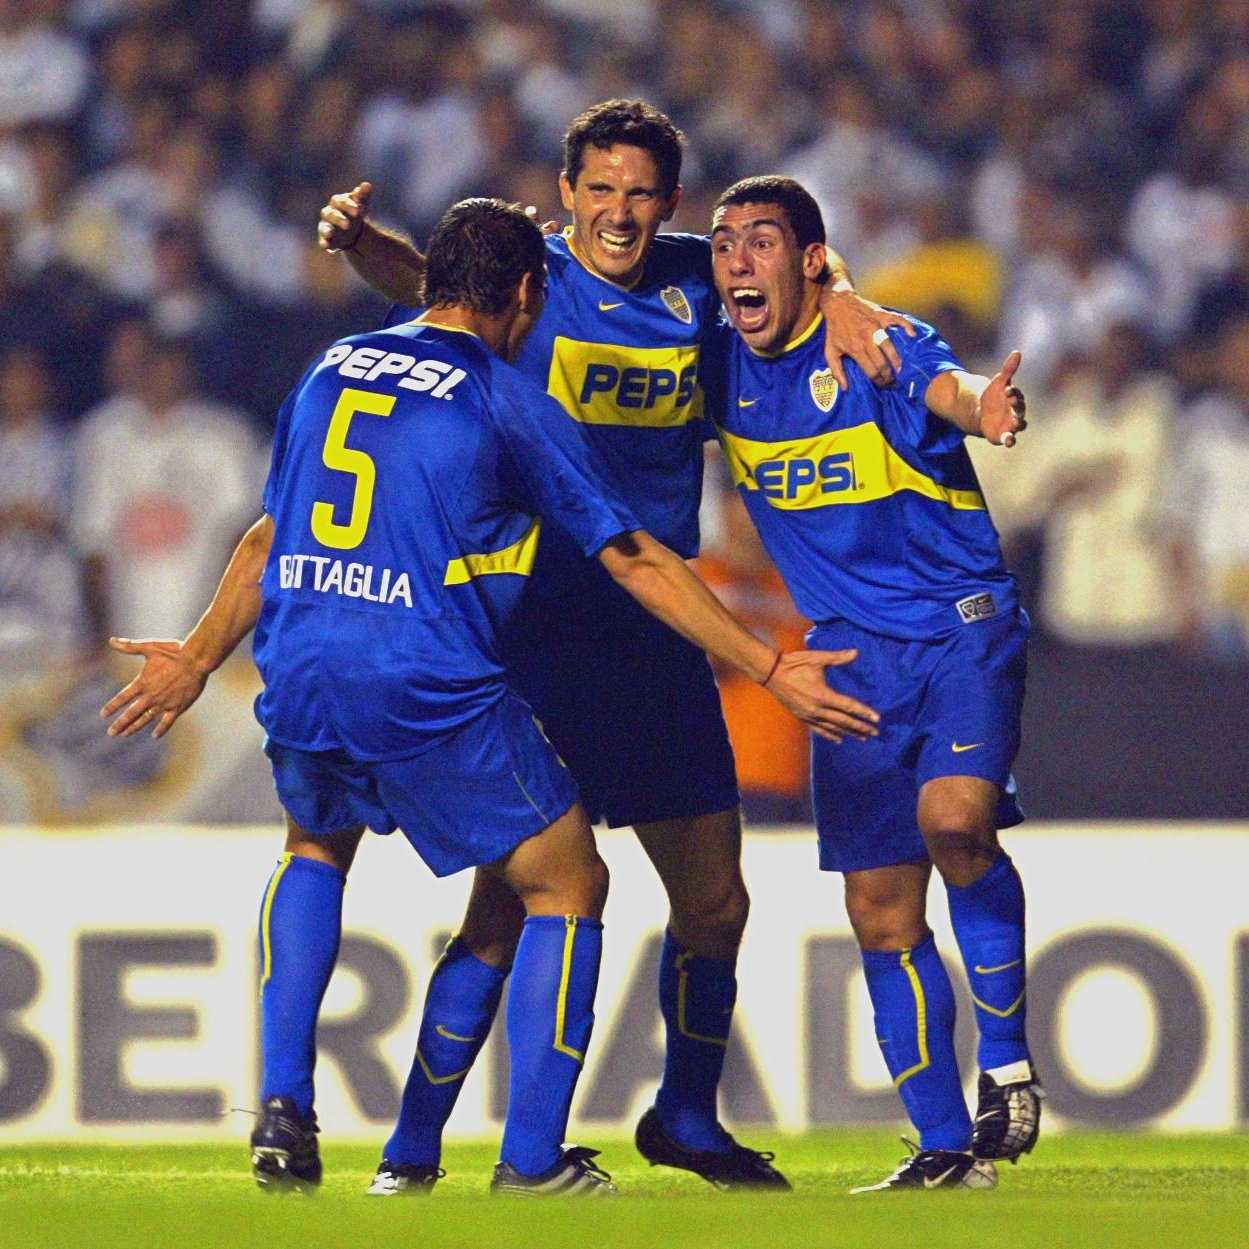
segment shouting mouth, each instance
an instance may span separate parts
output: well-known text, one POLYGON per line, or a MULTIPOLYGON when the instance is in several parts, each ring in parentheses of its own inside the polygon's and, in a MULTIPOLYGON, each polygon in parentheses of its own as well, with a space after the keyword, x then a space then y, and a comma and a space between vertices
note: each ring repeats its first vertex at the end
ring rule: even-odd
POLYGON ((766 296, 759 288, 743 286, 733 289, 729 293, 733 318, 738 328, 745 333, 756 332, 764 327, 768 320, 769 308, 766 296))

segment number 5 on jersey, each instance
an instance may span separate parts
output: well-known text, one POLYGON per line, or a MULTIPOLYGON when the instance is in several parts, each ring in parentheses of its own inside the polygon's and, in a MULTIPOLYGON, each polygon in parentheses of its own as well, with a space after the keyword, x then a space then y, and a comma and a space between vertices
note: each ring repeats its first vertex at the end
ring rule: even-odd
POLYGON ((331 416, 322 453, 323 462, 330 469, 350 474, 356 479, 350 513, 345 525, 334 521, 334 504, 317 501, 312 508, 311 533, 322 546, 343 550, 357 548, 363 540, 370 520, 376 477, 375 463, 367 453, 346 446, 346 440, 352 420, 357 413, 388 417, 396 404, 396 397, 349 388, 342 392, 331 416))

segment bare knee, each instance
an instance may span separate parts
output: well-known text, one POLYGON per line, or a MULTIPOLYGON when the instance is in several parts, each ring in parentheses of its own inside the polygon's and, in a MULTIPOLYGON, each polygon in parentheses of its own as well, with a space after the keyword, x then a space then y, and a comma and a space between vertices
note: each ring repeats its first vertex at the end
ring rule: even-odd
POLYGON ((735 956, 742 940, 750 909, 750 898, 744 882, 736 872, 716 890, 674 891, 670 893, 671 914, 670 925, 674 937, 682 947, 705 957, 730 958, 735 956))
POLYGON ((971 777, 945 777, 928 782, 921 791, 918 812, 920 829, 933 864, 949 886, 964 887, 976 883, 1002 854, 997 840, 996 817, 998 790, 991 782, 971 777))
POLYGON ((946 884, 958 887, 969 887, 985 875, 1000 856, 1001 852, 994 833, 984 834, 959 828, 935 830, 924 837, 934 864, 946 884))
POLYGON ((924 940, 928 932, 925 904, 930 867, 926 862, 848 873, 845 877, 845 903, 848 916, 860 948, 869 951, 901 950, 912 948, 924 940))
POLYGON ((288 813, 286 819, 287 831, 284 849, 285 853, 315 860, 336 867, 345 874, 350 871, 358 846, 365 832, 364 825, 354 826, 331 834, 317 835, 302 828, 288 813))

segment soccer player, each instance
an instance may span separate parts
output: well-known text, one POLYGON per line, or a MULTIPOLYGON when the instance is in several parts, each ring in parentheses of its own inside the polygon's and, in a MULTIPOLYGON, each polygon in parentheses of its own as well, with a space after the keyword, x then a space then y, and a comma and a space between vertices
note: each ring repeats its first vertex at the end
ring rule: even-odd
POLYGON ((815 624, 808 641, 819 647, 854 647, 859 658, 836 676, 840 689, 861 696, 868 690, 882 716, 879 737, 832 747, 818 737, 813 744, 813 795, 822 869, 843 872, 847 912, 859 943, 883 1056, 920 1140, 896 1171, 874 1189, 993 1186, 996 1160, 1019 1158, 1037 1139, 1040 1091, 1026 1041, 1024 895, 1019 875, 998 841, 998 829, 1020 822, 1010 770, 1019 743, 1028 627, 963 442, 970 434, 1010 447, 1025 424, 1025 398, 1012 382, 1021 357, 1013 351, 993 379, 967 373, 932 327, 915 321, 916 336, 891 335, 902 359, 895 387, 879 390, 852 364, 842 387, 822 362, 820 295, 825 256, 823 220, 812 196, 789 178, 771 177, 739 181, 716 201, 711 238, 716 285, 728 315, 722 348, 704 353, 709 407, 741 495, 799 610, 815 624), (979 1032, 979 1104, 974 1124, 965 1105, 954 1047, 954 998, 925 917, 928 882, 934 865, 945 883, 952 926, 969 977, 979 1032))
POLYGON ((678 632, 768 686, 798 715, 833 735, 871 731, 868 709, 829 691, 822 666, 852 658, 805 652, 781 655, 742 628, 678 556, 656 542, 602 482, 589 452, 552 399, 509 366, 545 304, 545 247, 540 229, 517 207, 477 198, 453 206, 430 239, 426 277, 427 311, 413 323, 341 341, 320 355, 280 412, 262 516, 236 550, 209 609, 184 641, 115 642, 117 649, 146 658, 141 674, 104 707, 114 736, 150 726, 163 733, 197 697, 209 675, 255 625, 255 657, 265 684, 256 706, 288 828, 286 850, 267 887, 261 913, 263 1074, 261 1116, 251 1138, 254 1176, 263 1188, 311 1188, 321 1181, 313 1097, 316 1019, 338 950, 344 880, 365 827, 384 834, 399 828, 439 877, 475 865, 523 909, 507 1023, 513 1075, 501 1152, 490 1187, 497 1193, 599 1194, 613 1190, 590 1150, 561 1144, 591 1029, 607 877, 573 781, 526 705, 506 685, 495 638, 531 571, 541 519, 557 524, 620 585, 678 632))
MULTIPOLYGON (((740 868, 741 825, 733 759, 713 674, 704 654, 640 609, 554 525, 545 528, 531 585, 504 642, 509 672, 575 777, 592 820, 633 827, 668 893, 670 913, 661 956, 658 996, 666 1030, 666 1059, 655 1103, 638 1123, 636 1145, 649 1162, 691 1170, 721 1189, 790 1187, 767 1154, 742 1146, 720 1125, 716 1103, 737 989, 735 964, 750 902, 740 868)), ((596 105, 574 120, 565 137, 560 193, 573 225, 546 240, 550 284, 547 311, 519 357, 518 367, 557 398, 581 436, 602 456, 612 485, 651 533, 683 557, 696 555, 704 436, 699 354, 719 314, 706 237, 658 232, 678 207, 683 138, 668 117, 642 102, 615 100, 596 105)), ((521 914, 493 877, 478 878, 460 931, 435 969, 400 1115, 371 1192, 382 1195, 420 1191, 437 1170, 442 1130, 477 1050, 445 1034, 485 1038, 510 964, 521 914)), ((324 207, 318 232, 324 248, 344 251, 361 275, 400 305, 418 302, 422 257, 409 243, 367 221, 371 185, 362 184, 324 207)), ((846 348, 882 381, 898 358, 891 341, 872 341, 873 331, 904 319, 878 310, 834 279, 823 300, 833 369, 846 348)))

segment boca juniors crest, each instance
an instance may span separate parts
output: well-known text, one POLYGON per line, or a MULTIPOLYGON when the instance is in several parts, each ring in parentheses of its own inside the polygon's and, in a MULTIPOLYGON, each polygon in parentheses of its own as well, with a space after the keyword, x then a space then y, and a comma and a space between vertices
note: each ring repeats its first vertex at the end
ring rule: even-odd
POLYGON ((674 316, 686 324, 692 324, 692 309, 686 296, 679 288, 672 286, 663 288, 660 292, 660 297, 667 308, 674 316))
POLYGON ((832 407, 838 394, 839 386, 830 369, 814 371, 811 375, 809 381, 812 398, 821 411, 828 412, 832 407))

